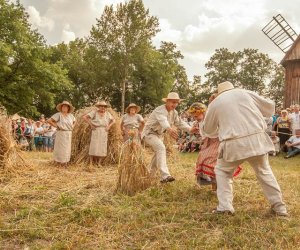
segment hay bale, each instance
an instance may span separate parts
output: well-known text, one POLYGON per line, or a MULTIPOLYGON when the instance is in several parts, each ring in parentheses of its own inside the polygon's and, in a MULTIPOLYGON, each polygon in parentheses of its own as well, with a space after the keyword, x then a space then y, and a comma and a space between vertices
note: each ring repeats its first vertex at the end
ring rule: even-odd
MULTIPOLYGON (((75 164, 89 164, 89 148, 91 137, 91 130, 90 126, 82 117, 91 111, 97 109, 94 107, 88 107, 80 110, 75 113, 76 121, 72 134, 71 162, 75 164)), ((112 164, 117 164, 119 159, 120 147, 122 143, 122 135, 120 127, 121 120, 117 113, 113 109, 109 108, 106 110, 115 118, 116 122, 109 131, 108 140, 108 154, 103 163, 107 165, 112 164)))
POLYGON ((145 159, 147 154, 146 150, 140 145, 129 140, 123 144, 121 151, 118 167, 118 174, 119 176, 116 191, 129 195, 133 195, 148 188, 151 184, 151 177, 149 172, 146 166, 147 166, 145 159))
POLYGON ((22 156, 21 155, 21 150, 18 146, 12 135, 11 130, 11 122, 8 116, 7 115, 5 108, 4 108, 0 106, 0 169, 5 170, 3 171, 7 173, 18 172, 19 167, 22 166, 27 166, 22 156))

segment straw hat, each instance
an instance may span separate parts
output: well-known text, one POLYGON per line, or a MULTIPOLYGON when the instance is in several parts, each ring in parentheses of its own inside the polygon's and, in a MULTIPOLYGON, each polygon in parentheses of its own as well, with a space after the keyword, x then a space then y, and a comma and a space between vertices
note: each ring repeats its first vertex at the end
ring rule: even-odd
POLYGON ((134 103, 130 103, 132 104, 129 104, 127 108, 125 109, 126 113, 129 113, 130 109, 130 108, 135 107, 136 109, 136 113, 140 112, 141 109, 142 108, 134 103))
POLYGON ((284 113, 288 113, 288 110, 281 110, 281 114, 284 113))
POLYGON ((226 81, 224 82, 219 84, 218 87, 218 95, 226 91, 234 89, 234 87, 232 83, 228 81, 226 81))
POLYGON ((94 105, 97 107, 103 106, 104 107, 109 107, 111 106, 104 101, 99 101, 94 105))
POLYGON ((180 99, 178 93, 174 92, 170 92, 167 97, 162 99, 162 101, 166 102, 168 100, 179 100, 179 102, 183 101, 185 99, 180 99))
POLYGON ((61 112, 61 109, 63 105, 65 105, 69 106, 69 110, 68 113, 72 113, 74 110, 75 109, 72 105, 72 104, 67 101, 63 101, 63 102, 57 105, 56 108, 57 110, 61 112))

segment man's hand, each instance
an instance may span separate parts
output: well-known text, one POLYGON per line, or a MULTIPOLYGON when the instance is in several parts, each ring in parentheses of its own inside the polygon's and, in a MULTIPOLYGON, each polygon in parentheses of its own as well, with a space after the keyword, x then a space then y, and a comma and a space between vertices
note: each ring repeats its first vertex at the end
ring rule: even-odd
POLYGON ((170 127, 167 129, 168 134, 174 139, 177 140, 178 139, 178 135, 177 130, 170 127))
POLYGON ((197 127, 192 127, 190 131, 190 133, 193 133, 191 134, 199 132, 199 128, 197 127))
POLYGON ((288 142, 286 142, 286 146, 288 147, 292 147, 294 145, 288 142))

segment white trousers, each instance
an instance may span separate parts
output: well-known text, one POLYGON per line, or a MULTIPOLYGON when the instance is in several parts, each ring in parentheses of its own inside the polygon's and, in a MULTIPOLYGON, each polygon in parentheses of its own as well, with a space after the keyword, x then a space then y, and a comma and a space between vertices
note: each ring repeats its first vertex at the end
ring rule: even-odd
POLYGON ((218 159, 215 171, 217 183, 217 195, 219 203, 217 209, 217 210, 221 211, 228 210, 234 213, 234 209, 232 203, 233 199, 233 195, 232 178, 234 170, 241 164, 245 161, 248 161, 255 172, 257 178, 262 188, 264 194, 270 203, 273 210, 277 212, 281 212, 286 213, 287 211, 286 207, 282 200, 282 196, 280 188, 270 166, 267 153, 266 155, 257 156, 233 162, 227 162, 222 159, 218 159))
POLYGON ((163 139, 155 135, 151 134, 152 135, 145 135, 143 139, 145 143, 151 147, 154 152, 154 155, 151 161, 150 166, 150 175, 154 175, 158 167, 160 169, 161 175, 161 179, 164 179, 170 176, 169 170, 167 165, 166 152, 166 148, 163 142, 163 139))

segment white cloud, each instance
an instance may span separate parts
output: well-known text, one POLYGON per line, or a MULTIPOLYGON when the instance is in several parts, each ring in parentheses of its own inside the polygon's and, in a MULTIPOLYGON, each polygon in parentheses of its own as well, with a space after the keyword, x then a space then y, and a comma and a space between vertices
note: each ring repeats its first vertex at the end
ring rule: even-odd
POLYGON ((27 11, 29 15, 29 20, 35 28, 45 28, 49 30, 47 31, 52 31, 54 27, 54 21, 51 19, 47 17, 41 17, 41 16, 38 10, 33 6, 29 6, 27 9, 27 11))
POLYGON ((70 30, 70 26, 71 25, 67 24, 63 27, 65 28, 63 29, 61 38, 62 40, 63 41, 67 43, 76 39, 76 36, 74 32, 70 30))
POLYGON ((179 43, 182 39, 182 33, 180 30, 174 29, 168 20, 164 18, 162 18, 159 20, 160 26, 160 31, 153 40, 155 46, 159 46, 161 41, 166 41, 175 43, 179 43))
MULTIPOLYGON (((176 43, 181 51, 185 58, 182 63, 186 68, 190 79, 195 74, 205 75, 205 70, 204 65, 213 54, 216 49, 223 47, 236 51, 246 48, 256 48, 264 53, 268 53, 270 57, 279 62, 284 55, 261 31, 262 27, 271 20, 272 16, 281 13, 296 31, 300 33, 300 16, 299 18, 300 6, 297 0, 285 1, 283 5, 281 0, 200 0, 164 0, 158 1, 148 0, 144 0, 145 5, 150 11, 150 15, 155 15, 159 18, 161 30, 153 40, 155 45, 159 47, 160 41, 170 41, 176 43)), ((105 5, 116 4, 121 2, 125 2, 125 0, 37 0, 21 0, 22 3, 27 3, 27 8, 30 15, 30 21, 46 38, 50 44, 59 43, 63 40, 66 41, 74 40, 75 36, 80 37, 88 36, 92 26, 101 15, 105 5)))

